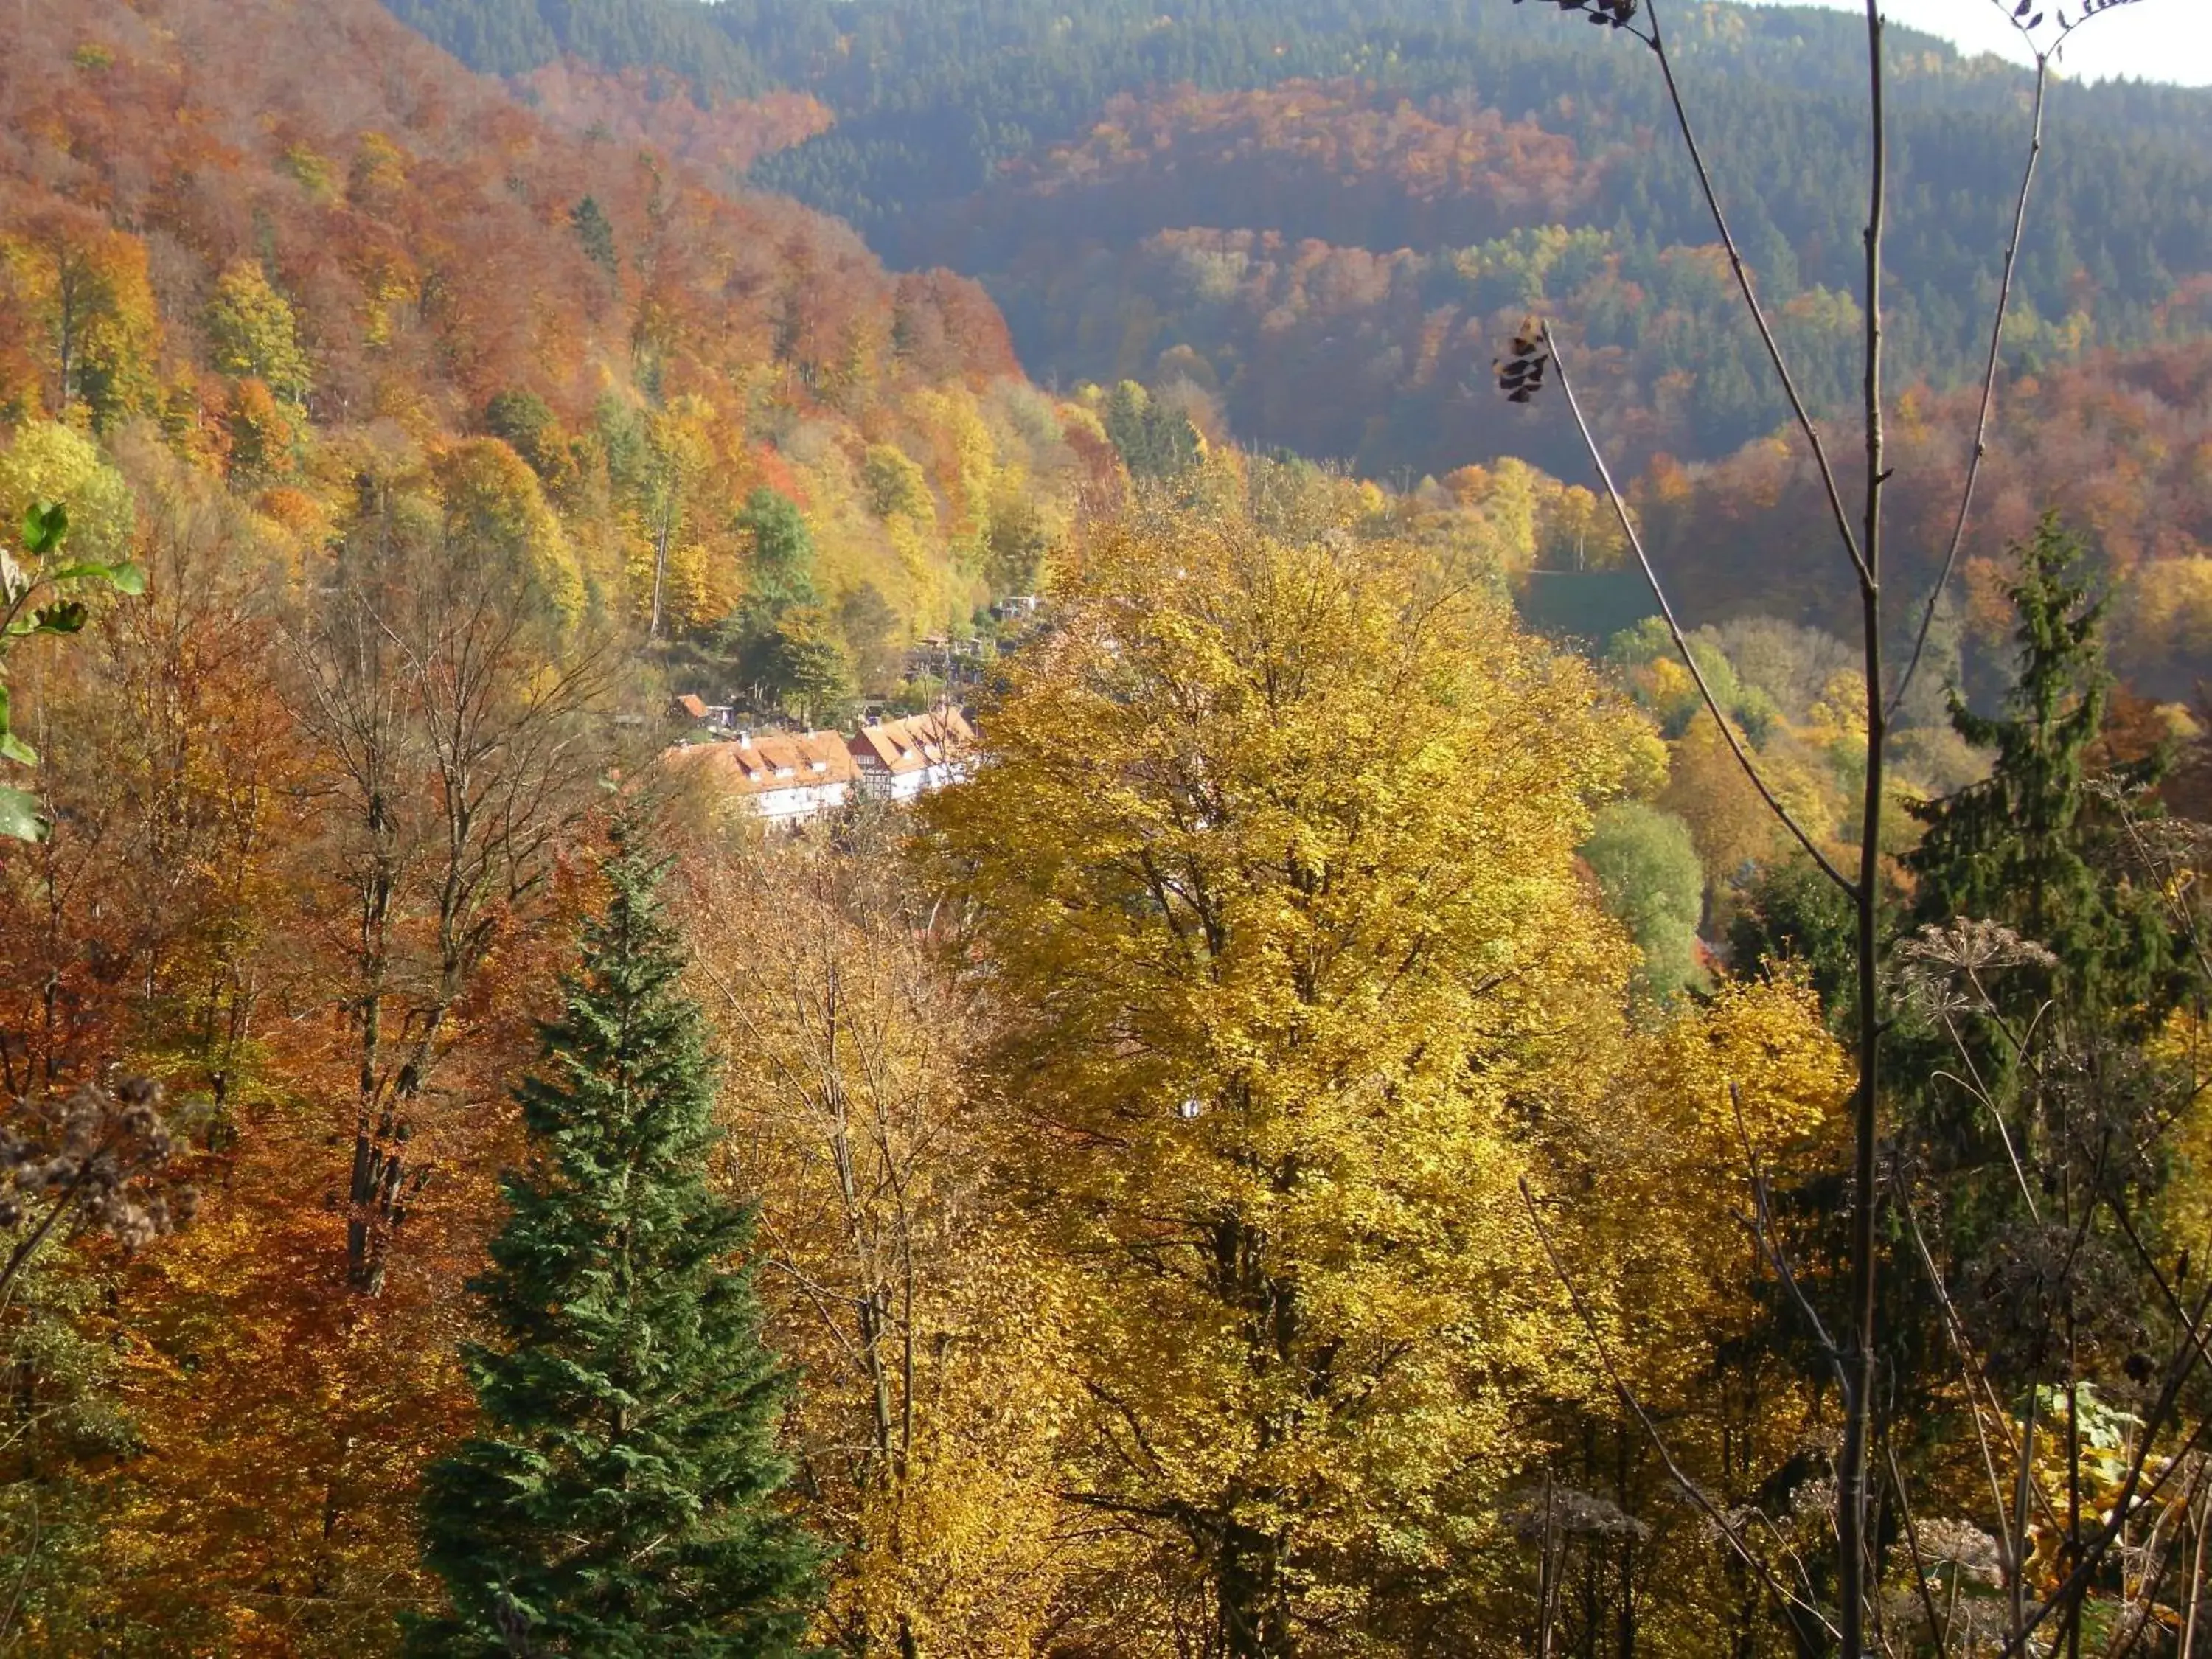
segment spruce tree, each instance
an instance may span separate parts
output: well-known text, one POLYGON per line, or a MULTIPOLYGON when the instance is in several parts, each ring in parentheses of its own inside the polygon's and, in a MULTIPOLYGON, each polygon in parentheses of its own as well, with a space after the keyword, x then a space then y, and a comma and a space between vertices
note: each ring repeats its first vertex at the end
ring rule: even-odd
MULTIPOLYGON (((1971 997, 1954 978, 1948 1012, 1903 1010, 1891 1047, 1901 1134, 1912 1160, 1940 1184, 1946 1240, 1960 1264, 1960 1310, 1991 1363, 2019 1377, 2042 1374, 2087 1335, 2089 1311, 2134 1317, 2124 1297, 2081 1288, 2106 1249, 2094 1232, 2075 1232, 2086 1194, 2120 1192, 2141 1205, 2165 1178, 2158 1160, 2137 1158, 2173 1104, 2143 1053, 2143 1041, 2195 992, 2192 957, 2175 933, 2161 894, 2135 858, 2116 798, 2156 781, 2160 760, 2100 770, 2097 753, 2112 684, 2100 640, 2103 609, 2082 576, 2082 545, 2048 515, 2021 555, 2020 575, 2011 590, 2018 648, 2014 680, 1998 714, 1979 716, 1953 696, 1954 728, 1992 757, 1987 778, 1914 810, 1927 830, 1905 862, 1915 878, 1911 924, 1999 923, 2048 953, 1974 974, 1971 997), (2014 1270, 2053 1249, 2066 1267, 2035 1281, 2035 1297, 2018 1295, 2014 1270)), ((1929 1364, 1948 1373, 1942 1342, 1929 1321, 1922 1328, 1929 1364)))
MULTIPOLYGON (((1990 776, 1948 797, 1913 809, 1927 830, 1906 863, 1916 878, 1914 921, 1942 923, 1962 917, 2002 923, 2053 952, 2057 965, 2045 975, 2021 976, 2021 994, 2037 1001, 2057 996, 2075 1018, 2118 1018, 2138 1031, 2154 1026, 2187 994, 2190 982, 2158 894, 2130 879, 2119 823, 2091 787, 2091 750, 2101 732, 2112 684, 2100 642, 2104 607, 2081 580, 2082 545, 2049 514, 2021 553, 2021 577, 2009 592, 2016 612, 2017 676, 1999 715, 1982 717, 1954 696, 1951 724, 1968 743, 1993 753, 1990 776)), ((2127 787, 2155 781, 2160 762, 2122 769, 2111 781, 2127 787)))
POLYGON ((571 210, 570 221, 587 258, 611 276, 617 274, 620 263, 612 224, 594 198, 587 195, 571 210))
POLYGON ((775 1506, 788 1469, 774 1445, 787 1381, 761 1338, 759 1305, 741 1258, 754 1230, 751 1211, 715 1194, 706 1180, 715 1090, 699 1010, 678 986, 684 959, 655 893, 661 869, 622 830, 604 872, 610 895, 603 915, 587 925, 580 966, 564 978, 565 1013, 543 1030, 543 1063, 518 1089, 532 1147, 528 1167, 504 1181, 512 1217, 491 1246, 492 1270, 476 1281, 501 1340, 466 1352, 483 1418, 483 1431, 429 1471, 422 1507, 427 1561, 446 1582, 451 1612, 410 1632, 413 1656, 578 1655, 599 1659, 768 1659, 799 1651, 817 1559, 811 1543, 775 1506))

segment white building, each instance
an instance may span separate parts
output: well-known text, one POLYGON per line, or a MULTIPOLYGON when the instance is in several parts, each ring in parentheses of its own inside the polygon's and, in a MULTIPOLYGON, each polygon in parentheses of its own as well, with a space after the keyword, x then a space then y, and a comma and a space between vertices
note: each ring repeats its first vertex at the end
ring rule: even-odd
POLYGON ((772 823, 797 823, 836 808, 845 802, 860 774, 852 750, 838 732, 823 731, 801 733, 741 733, 729 741, 677 746, 667 751, 666 759, 675 765, 709 768, 712 785, 729 794, 745 800, 757 816, 772 823))
POLYGON ((958 710, 945 708, 907 719, 862 726, 851 749, 860 778, 890 799, 904 802, 963 777, 974 760, 976 736, 958 710))

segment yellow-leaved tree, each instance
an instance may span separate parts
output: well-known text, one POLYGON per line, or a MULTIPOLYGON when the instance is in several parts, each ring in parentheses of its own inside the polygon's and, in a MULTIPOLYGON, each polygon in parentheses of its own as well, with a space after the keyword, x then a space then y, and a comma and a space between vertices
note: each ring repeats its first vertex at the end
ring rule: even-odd
POLYGON ((1044 1641, 1068 1547, 1053 1452, 1063 1400, 1051 1274, 1003 1218, 990 1182, 988 1129, 968 1110, 966 1063, 979 1027, 975 988, 957 979, 929 944, 927 892, 908 878, 888 809, 865 803, 828 831, 762 844, 738 830, 708 831, 684 861, 701 1000, 722 1034, 729 1156, 738 1189, 758 1199, 770 1341, 805 1376, 785 1429, 810 1503, 810 1524, 835 1548, 820 1634, 836 1652, 956 1659, 1028 1659, 1044 1641))
POLYGON ((1113 1651, 1149 1651, 1182 1640, 1229 1656, 1381 1650, 1461 1591, 1470 1546, 1492 1529, 1501 1486, 1527 1460, 1516 1418, 1574 1340, 1516 1188, 1558 1134, 1587 1135, 1618 1042, 1629 953, 1574 866, 1592 801, 1617 787, 1623 739, 1583 668, 1521 633, 1492 594, 1439 581, 1416 551, 1384 540, 1264 534, 1235 514, 1158 511, 1099 531, 1059 592, 1057 631, 1013 660, 1009 691, 986 712, 988 762, 926 811, 975 927, 972 951, 1000 1012, 986 1085, 1008 1121, 1006 1181, 1069 1281, 1067 1361, 1085 1406, 1066 1446, 1068 1492, 1119 1548, 1100 1547, 1087 1607, 1113 1651))
MULTIPOLYGON (((1712 997, 1635 1035, 1623 1052, 1602 1134, 1588 1143, 1585 1162, 1562 1157, 1539 1201, 1581 1296, 1640 1406, 1662 1425, 1667 1454, 1721 1512, 1740 1515, 1769 1498, 1759 1484, 1793 1456, 1813 1463, 1832 1448, 1831 1397, 1804 1357, 1812 1335, 1778 1287, 1754 1226, 1753 1172, 1799 1181, 1810 1141, 1834 1127, 1853 1082, 1849 1059, 1822 1024, 1818 1000, 1803 982, 1788 977, 1723 985, 1712 997)), ((1709 1517, 1676 1487, 1650 1433, 1601 1376, 1579 1399, 1570 1397, 1579 1379, 1563 1366, 1559 1419, 1542 1431, 1555 1446, 1543 1491, 1561 1508, 1548 1536, 1534 1539, 1553 1584, 1578 1582, 1583 1605, 1564 1619, 1555 1588, 1551 1624, 1608 1627, 1621 1650, 1697 1656, 1751 1653, 1771 1610, 1767 1588, 1715 1544, 1709 1517)), ((1816 1554, 1826 1512, 1815 1507, 1786 1511, 1739 1534, 1778 1582, 1796 1583, 1797 1560, 1816 1554)), ((1802 1218, 1789 1237, 1767 1236, 1773 1247, 1808 1261, 1802 1218)), ((1545 1624, 1545 1609, 1522 1602, 1516 1632, 1545 1624)), ((1528 1572, 1523 1594, 1545 1582, 1528 1572)))

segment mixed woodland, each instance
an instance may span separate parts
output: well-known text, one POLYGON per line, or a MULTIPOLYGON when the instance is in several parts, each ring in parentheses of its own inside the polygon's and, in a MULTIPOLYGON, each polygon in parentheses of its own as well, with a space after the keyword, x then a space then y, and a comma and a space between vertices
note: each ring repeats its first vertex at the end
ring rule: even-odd
MULTIPOLYGON (((1736 291, 1660 85, 1631 42, 1539 27, 1510 5, 1102 5, 1074 16, 1024 0, 963 5, 659 0, 588 8, 404 0, 398 13, 567 125, 687 153, 727 185, 747 179, 843 217, 896 264, 960 270, 991 292, 1029 375, 1056 387, 1139 386, 1212 441, 1339 465, 1406 492, 1466 465, 1511 456, 1579 485, 1589 468, 1570 424, 1482 393, 1491 361, 1523 315, 1540 309, 1584 352, 1591 420, 1642 510, 1690 500, 1694 546, 1668 548, 1697 615, 1777 617, 1836 631, 1850 623, 1850 596, 1822 577, 1812 472, 1772 435, 1790 413, 1736 291), (703 27, 720 32, 713 52, 654 44, 703 27)), ((2212 177, 2199 144, 2203 94, 2140 83, 2075 84, 2054 83, 2008 312, 1991 465, 1998 509, 1975 518, 1966 553, 1985 598, 1998 592, 2006 550, 2055 505, 2120 578, 2145 560, 2184 559, 2115 620, 2116 649, 2164 698, 2186 697, 2206 613, 2205 349, 2212 331, 2212 177)), ((1862 149, 1863 47, 1851 17, 1703 4, 1680 9, 1669 31, 1715 180, 1810 404, 1832 415, 1857 393, 1859 201, 1838 157, 1862 149)), ((2031 76, 1893 30, 1888 95, 1896 185, 1886 325, 1905 370, 1911 587, 1924 592, 1943 556, 2030 120, 2031 76)), ((1641 601, 1611 583, 1550 582, 1545 622, 1601 642, 1641 601)), ((1586 548, 1528 548, 1530 568, 1585 571, 1586 548)), ((2002 641, 2001 606, 1982 605, 1986 643, 2002 641)))
MULTIPOLYGON (((1891 586, 1865 607, 1927 647, 1891 708, 1851 635, 1860 594, 1818 550, 1829 512, 1643 60, 1561 6, 1101 3, 1064 16, 1030 0, 83 0, 23 9, 0 56, 0 1654, 1142 1659, 1761 1658, 1831 1654, 1847 1387, 1830 1328, 1854 1276, 1853 1103, 1872 984, 1884 1039, 1872 1650, 1902 1659, 2212 1651, 2211 1200, 2212 180, 2203 94, 2058 82, 1973 513, 1938 601, 2027 118, 2024 76, 1897 34, 1891 586), (793 834, 660 759, 679 693, 763 726, 833 727, 963 698, 982 739, 963 778, 906 807, 864 791, 793 834), (1570 341, 1617 506, 1558 401, 1501 398, 1492 362, 1532 311, 1570 341), (1877 973, 1824 870, 1879 872, 1877 973), (1638 559, 1665 569, 1682 629, 1658 617, 1638 559)), ((1682 4, 1680 45, 1745 249, 1816 414, 1848 424, 1862 331, 1850 19, 1682 4)))

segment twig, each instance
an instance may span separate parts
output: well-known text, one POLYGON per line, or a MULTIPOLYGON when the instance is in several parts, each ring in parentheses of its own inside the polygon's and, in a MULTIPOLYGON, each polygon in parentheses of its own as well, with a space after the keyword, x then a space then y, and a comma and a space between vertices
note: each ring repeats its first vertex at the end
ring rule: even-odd
POLYGON ((23 1561, 3 1616, 0 1616, 0 1639, 4 1639, 13 1628, 33 1569, 37 1561, 43 1538, 37 1495, 35 1490, 29 1494, 31 1510, 29 1541, 24 1551, 23 1561))
MULTIPOLYGON (((2170 1510, 2155 1521, 2142 1548, 2153 1557, 2155 1569, 2139 1577, 2136 1593, 2128 1592, 2124 1568, 2121 1589, 2124 1616, 2107 1646, 2104 1659, 2124 1659, 2136 1650, 2147 1632, 2154 1626, 2158 1598, 2175 1563, 2178 1549, 2161 1543, 2159 1536, 2173 1511, 2170 1510)), ((2185 1518, 2192 1516, 2203 1489, 2205 1468, 2200 1459, 2190 1485, 2176 1508, 2185 1518)))
POLYGON ((1849 890, 1856 908, 1858 1077, 1854 1104, 1854 1172, 1850 1231, 1851 1368, 1838 1484, 1839 1583, 1844 1653, 1855 1658, 1863 1651, 1863 1629, 1870 1566, 1869 1459, 1872 1436, 1878 1316, 1877 1259, 1879 1060, 1883 1025, 1879 1002, 1881 842, 1885 799, 1886 712, 1881 696, 1883 643, 1881 599, 1885 471, 1883 257, 1888 166, 1884 72, 1886 23, 1879 0, 1866 0, 1870 153, 1865 251, 1863 423, 1865 448, 1864 520, 1855 560, 1860 578, 1866 722, 1858 878, 1849 890))
POLYGON ((1765 1179, 1751 1139, 1742 1104, 1741 1085, 1730 1081, 1729 1093, 1747 1159, 1754 1203, 1754 1226, 1757 1241, 1779 1279, 1810 1326, 1823 1352, 1833 1368, 1840 1388, 1844 1380, 1841 1354, 1832 1341, 1821 1318, 1800 1285, 1772 1236, 1771 1216, 1765 1179))
POLYGON ((2201 1500, 2195 1514, 2193 1554, 2187 1601, 2187 1609, 2179 1659, 2192 1659, 2203 1578, 2207 1519, 2212 1517, 2212 1501, 2201 1500))
POLYGON ((1765 783, 1712 691, 1691 649, 1656 569, 1580 406, 1548 321, 1542 325, 1542 339, 1549 353, 1565 398, 1619 520, 1646 579, 1674 645, 1734 756, 1771 812, 1828 878, 1847 896, 1856 900, 1857 889, 1823 854, 1765 783))
POLYGON ((2006 1557, 2010 1625, 2008 1634, 2015 1643, 2023 1639, 2027 1630, 2026 1601, 2026 1572, 2027 1552, 2028 1516, 2039 1396, 2031 1385, 2022 1420, 2021 1447, 2014 1510, 2007 1522, 2006 1557))
MULTIPOLYGON (((2185 1311, 2182 1317, 2189 1340, 2145 1419, 2142 1440, 2093 1547, 2082 1553, 2066 1578, 2002 1650, 1998 1659, 2013 1659, 2025 1652, 2027 1640, 2057 1610, 2075 1605, 2104 1562, 2105 1554, 2123 1528, 2138 1495, 2145 1465, 2162 1420, 2172 1407, 2183 1385, 2208 1352, 2202 1323, 2207 1308, 2212 1308, 2212 1287, 2209 1287, 2192 1314, 2185 1311)), ((2201 1421, 2148 1490, 2155 1492, 2212 1425, 2201 1421)))
POLYGON ((2032 190, 2042 149, 2049 71, 2049 55, 2039 51, 2030 144, 2016 205, 2012 233, 2004 259, 1991 331, 1974 440, 1954 525, 1942 565, 1919 626, 1910 659, 1887 707, 1892 717, 1901 705, 1919 668, 1936 617, 1960 551, 1987 447, 1987 434, 1993 411, 1996 383, 2001 367, 2002 328, 2007 319, 2032 190))
POLYGON ((1885 1436, 1884 1451, 1904 1525, 1917 1586, 1929 1624, 1930 1638, 1936 1641, 1939 1654, 1948 1650, 1948 1624, 1938 1617, 1917 1534, 1917 1525, 1894 1450, 1885 1436))
POLYGON ((1930 1250, 1909 1193, 1899 1193, 1899 1209, 1912 1237, 1958 1362, 2000 1529, 2005 1528, 2005 1500, 1975 1387, 1973 1370, 1956 1310, 1930 1250))
POLYGON ((1658 58, 1668 95, 1703 194, 1751 316, 1775 369, 1798 425, 1808 438, 1838 533, 1863 584, 1872 580, 1868 562, 1851 525, 1819 427, 1809 412, 1756 294, 1751 275, 1730 230, 1674 76, 1672 62, 1662 41, 1656 0, 1646 0, 1651 33, 1644 37, 1658 58))
POLYGON ((1675 1484, 1785 1609, 1796 1608, 1814 1617, 1832 1638, 1838 1633, 1822 1610, 1802 1600, 1778 1580, 1765 1562, 1749 1550, 1726 1516, 1681 1468, 1655 1423, 1620 1372, 1600 1328, 1547 1234, 1526 1176, 1517 1182, 1535 1235, 1553 1269, 1593 1342, 1608 1378, 1620 1399, 1639 1422, 1675 1484))
POLYGON ((94 1153, 84 1157, 80 1169, 49 1208, 33 1232, 17 1244, 0 1271, 0 1310, 4 1308, 19 1275, 48 1238, 64 1215, 73 1213, 98 1166, 99 1160, 116 1144, 112 1134, 94 1153))

